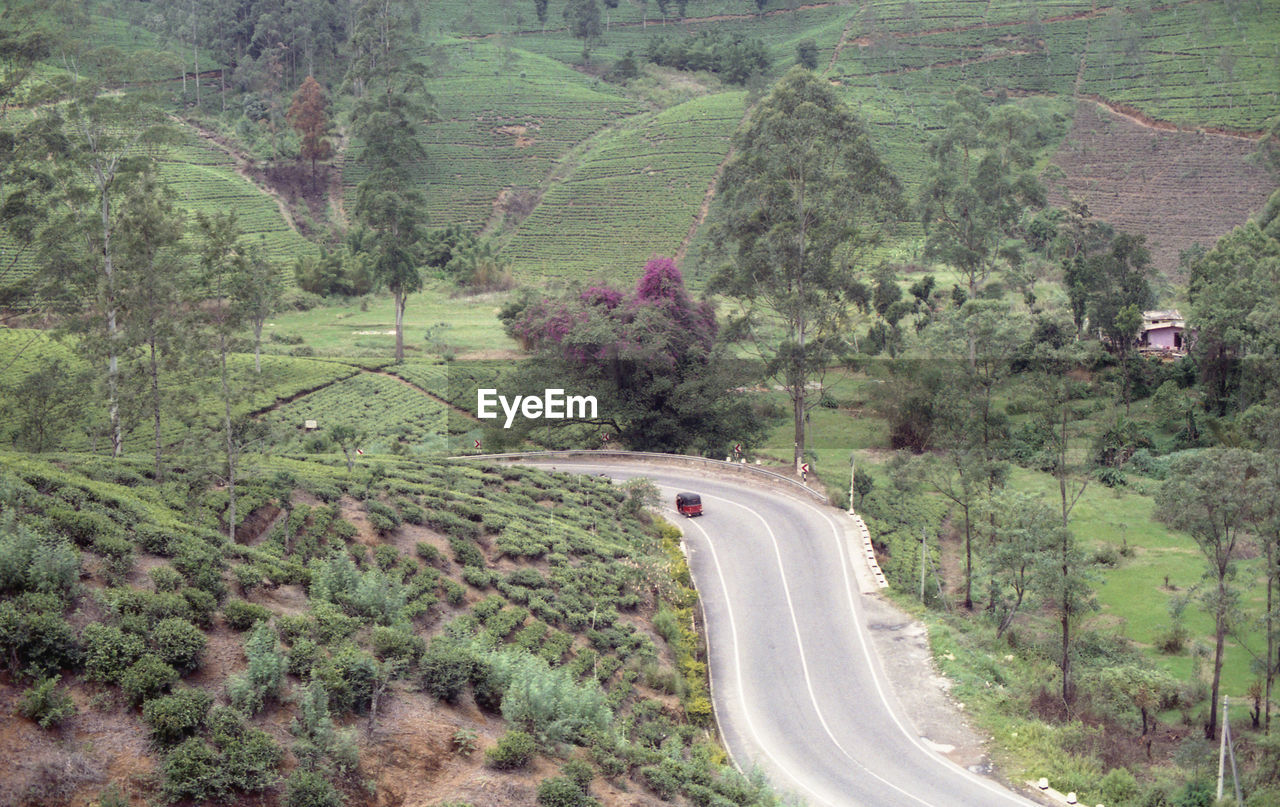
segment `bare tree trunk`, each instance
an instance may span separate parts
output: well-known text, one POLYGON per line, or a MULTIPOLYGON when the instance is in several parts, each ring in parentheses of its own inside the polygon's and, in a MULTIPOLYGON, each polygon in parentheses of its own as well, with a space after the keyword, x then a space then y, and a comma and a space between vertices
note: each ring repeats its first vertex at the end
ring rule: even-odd
POLYGON ((151 379, 155 445, 155 477, 157 482, 162 481, 162 452, 161 429, 161 400, 158 379, 158 368, 156 344, 154 335, 148 340, 149 346, 149 370, 151 379))
POLYGON ((119 410, 119 374, 118 343, 120 336, 117 320, 117 312, 114 288, 114 265, 111 246, 110 201, 109 179, 99 167, 97 171, 99 186, 103 244, 102 249, 105 284, 104 292, 106 309, 108 361, 108 402, 113 458, 121 456, 123 448, 123 438, 119 410))
POLYGON ((1269 735, 1271 716, 1271 697, 1276 671, 1276 640, 1273 609, 1273 598, 1276 575, 1276 568, 1274 554, 1276 545, 1270 540, 1265 540, 1267 569, 1266 614, 1265 618, 1267 646, 1265 668, 1264 706, 1265 710, 1263 721, 1264 734, 1269 735))
POLYGON ((232 418, 227 360, 228 349, 227 338, 224 334, 219 336, 221 359, 221 381, 224 404, 224 422, 226 434, 226 443, 227 481, 229 497, 228 518, 229 539, 234 543, 236 539, 236 455, 232 425, 232 418))
POLYGON ((398 365, 404 362, 403 319, 407 295, 403 288, 397 288, 394 293, 395 323, 395 361, 398 365))
POLYGON ((255 341, 255 374, 260 375, 261 371, 260 353, 261 335, 264 323, 265 322, 259 319, 254 321, 253 326, 255 341))
POLYGON ((1214 669, 1212 683, 1211 708, 1209 722, 1205 728, 1205 738, 1211 740, 1217 738, 1218 706, 1221 674, 1223 663, 1226 628, 1225 615, 1221 612, 1225 592, 1220 581, 1219 586, 1219 611, 1215 616, 1215 644, 1214 669))

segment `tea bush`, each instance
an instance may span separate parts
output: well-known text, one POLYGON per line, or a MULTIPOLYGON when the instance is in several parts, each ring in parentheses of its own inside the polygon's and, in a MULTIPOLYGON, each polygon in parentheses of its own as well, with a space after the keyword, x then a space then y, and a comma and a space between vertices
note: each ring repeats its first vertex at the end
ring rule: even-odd
POLYGON ((423 690, 437 699, 452 703, 462 694, 473 675, 476 664, 472 649, 445 635, 433 639, 419 662, 419 670, 423 690))
POLYGON ((293 771, 286 782, 284 804, 288 807, 342 807, 345 803, 343 797, 325 777, 316 771, 299 768, 293 771))
POLYGON ((152 647, 161 660, 183 673, 188 673, 198 668, 207 643, 205 634, 189 622, 180 618, 166 618, 157 623, 150 636, 152 647))
POLYGON ((82 632, 84 647, 84 664, 87 677, 94 680, 112 683, 118 683, 128 668, 142 656, 146 649, 146 645, 142 638, 134 634, 123 632, 117 627, 96 622, 86 625, 82 632))
POLYGON ((238 631, 245 631, 252 627, 259 622, 268 620, 272 617, 270 610, 261 605, 240 599, 231 599, 223 605, 223 615, 228 626, 238 631))
POLYGON ((487 765, 498 770, 515 770, 525 767, 537 751, 537 745, 532 736, 521 730, 510 730, 500 738, 496 744, 486 751, 485 757, 487 765))
POLYGON ((21 671, 38 677, 52 674, 77 665, 81 656, 80 649, 72 628, 62 616, 63 602, 54 595, 28 592, 10 600, 0 601, 0 656, 9 661, 11 674, 16 675, 21 671))
POLYGON ((569 778, 561 776, 545 779, 539 783, 537 790, 536 801, 539 807, 598 807, 599 803, 588 795, 576 782, 569 778))
POLYGON ((328 691, 332 708, 339 713, 346 712, 365 713, 371 705, 374 687, 379 675, 379 665, 375 658, 367 652, 351 644, 346 644, 333 653, 329 658, 322 658, 316 663, 312 673, 313 679, 321 682, 328 691))
POLYGON ((183 581, 182 575, 171 566, 166 565, 153 568, 147 572, 152 582, 156 592, 177 592, 183 581))
POLYGON ((216 750, 204 740, 198 737, 190 737, 169 752, 161 766, 161 782, 160 791, 163 798, 170 803, 185 800, 200 802, 225 797, 229 787, 221 759, 216 750))
POLYGON ((143 718, 150 728, 153 741, 161 745, 171 745, 182 741, 199 731, 212 704, 212 697, 202 689, 185 688, 177 690, 171 695, 149 699, 143 706, 143 718))
POLYGON ((157 696, 166 690, 180 678, 177 671, 154 654, 146 653, 124 671, 120 679, 120 685, 129 703, 135 706, 146 700, 157 696))

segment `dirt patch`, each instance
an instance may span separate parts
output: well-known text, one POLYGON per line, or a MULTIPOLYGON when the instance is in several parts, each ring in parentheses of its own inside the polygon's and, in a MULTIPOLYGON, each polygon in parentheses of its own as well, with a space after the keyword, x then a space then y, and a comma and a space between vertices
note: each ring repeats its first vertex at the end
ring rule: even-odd
POLYGON ((23 805, 84 804, 92 802, 100 791, 114 781, 123 793, 134 789, 154 770, 154 761, 148 756, 147 741, 138 721, 124 707, 105 701, 95 705, 93 697, 98 688, 82 683, 76 676, 66 676, 62 682, 75 702, 78 712, 55 730, 43 730, 31 721, 15 716, 21 689, 8 683, 0 683, 0 710, 7 718, 0 722, 0 745, 9 757, 0 772, 0 807, 19 807, 23 805))
POLYGON ((969 724, 962 707, 949 694, 951 683, 935 669, 925 626, 879 597, 866 597, 864 601, 868 632, 879 656, 892 690, 915 731, 932 747, 956 763, 971 770, 990 774, 993 766, 986 752, 984 737, 969 724))
POLYGON ((1146 235, 1155 268, 1164 275, 1178 279, 1178 254, 1197 243, 1208 247, 1259 210, 1275 187, 1275 178, 1250 158, 1257 145, 1249 139, 1205 132, 1183 132, 1160 127, 1117 113, 1091 100, 1078 103, 1071 130, 1053 161, 1065 172, 1065 181, 1050 190, 1050 203, 1063 206, 1069 197, 1085 201, 1093 215, 1124 231, 1146 235))

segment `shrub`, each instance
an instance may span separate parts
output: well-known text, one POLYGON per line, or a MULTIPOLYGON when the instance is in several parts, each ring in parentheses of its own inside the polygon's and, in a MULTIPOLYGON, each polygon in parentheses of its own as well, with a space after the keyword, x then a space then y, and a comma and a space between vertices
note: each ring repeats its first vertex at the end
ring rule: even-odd
POLYGON ((288 672, 301 677, 310 674, 320 654, 320 648, 314 641, 306 637, 299 637, 294 642, 288 654, 288 672))
POLYGON ((125 633, 116 627, 96 622, 86 625, 82 632, 84 644, 84 661, 87 677, 93 680, 114 683, 118 683, 126 670, 141 657, 145 650, 145 643, 139 636, 125 633))
POLYGON ((495 675, 507 683, 501 706, 503 716, 512 723, 555 742, 582 743, 590 732, 606 730, 613 718, 603 692, 593 681, 585 686, 579 686, 568 669, 549 667, 546 662, 536 657, 520 655, 500 655, 495 660, 495 675))
POLYGON ((471 540, 451 536, 449 540, 454 554, 455 561, 461 566, 472 566, 483 569, 486 565, 485 558, 477 545, 471 540))
POLYGON ((388 627, 378 626, 373 629, 371 639, 374 654, 383 661, 391 658, 403 660, 410 664, 415 663, 426 649, 425 641, 406 627, 388 627))
POLYGON ((133 567, 133 544, 121 534, 111 533, 103 533, 98 535, 93 539, 92 550, 107 560, 111 573, 120 576, 127 574, 133 567))
POLYGON ((183 673, 191 672, 199 667, 201 658, 207 644, 207 639, 203 632, 186 620, 178 618, 166 618, 157 623, 151 634, 151 645, 161 660, 183 673))
POLYGON ((442 556, 438 548, 432 544, 425 542, 417 542, 415 546, 415 553, 428 564, 434 564, 438 562, 442 556))
POLYGON ((566 777, 553 777, 544 780, 538 784, 536 801, 539 807, 591 807, 599 803, 591 798, 580 788, 576 782, 566 777))
POLYGON ((153 654, 148 653, 143 655, 123 673, 120 679, 120 686, 131 705, 136 705, 160 694, 179 679, 178 673, 169 665, 153 654))
POLYGON ((210 713, 208 721, 210 737, 222 752, 226 783, 229 788, 244 792, 256 792, 275 786, 279 779, 276 772, 282 753, 280 746, 266 732, 246 724, 242 715, 233 709, 226 707, 217 707, 210 713))
POLYGON ((475 566, 465 566, 462 571, 462 578, 468 584, 479 589, 484 589, 488 587, 494 579, 494 575, 489 570, 475 566))
POLYGON ((466 592, 465 588, 450 578, 444 578, 441 582, 444 592, 446 600, 452 605, 456 606, 461 604, 465 601, 466 592))
POLYGON ((61 537, 45 538, 18 526, 15 530, 4 529, 0 534, 0 593, 15 593, 31 591, 55 595, 65 600, 72 595, 80 574, 80 554, 70 542, 61 537))
POLYGON ((285 804, 289 807, 342 807, 344 801, 341 795, 323 775, 315 771, 298 768, 288 778, 285 788, 285 804))
POLYGON ((228 626, 238 631, 245 631, 258 622, 271 619, 271 612, 266 607, 240 599, 231 599, 223 607, 223 615, 228 626))
POLYGON ((222 550, 194 537, 185 537, 180 539, 171 563, 187 580, 190 585, 208 592, 219 600, 226 595, 226 587, 221 575, 224 567, 222 550))
POLYGON ((512 730, 504 734, 495 745, 488 750, 485 755, 487 765, 497 770, 514 770, 522 768, 527 765, 537 750, 537 746, 532 736, 521 730, 512 730))
POLYGON ((595 770, 588 764, 580 760, 570 760, 562 767, 561 772, 578 786, 583 793, 588 793, 590 784, 595 779, 595 770))
POLYGON ((213 594, 201 588, 185 587, 179 592, 186 601, 190 609, 191 619, 195 624, 203 628, 211 627, 214 614, 217 609, 217 599, 213 594))
POLYGON ((346 644, 329 658, 320 660, 313 669, 313 680, 321 681, 329 693, 331 705, 335 711, 365 713, 372 703, 374 687, 379 675, 379 665, 372 655, 350 644, 346 644))
POLYGON ((400 556, 395 547, 387 545, 380 545, 374 549, 374 561, 376 566, 381 570, 385 572, 395 566, 400 561, 400 556))
POLYGON ((203 723, 212 703, 212 696, 200 689, 183 688, 170 695, 148 700, 143 707, 143 718, 150 728, 153 740, 158 744, 167 745, 178 743, 195 734, 203 723))
POLYGON ((320 681, 314 680, 298 699, 296 715, 288 729, 297 739, 293 750, 299 761, 299 768, 312 769, 347 774, 355 770, 359 763, 359 752, 353 730, 337 731, 330 715, 328 694, 320 681))
POLYGON ((258 624, 245 643, 245 653, 249 663, 245 671, 228 679, 227 690, 232 705, 250 715, 254 714, 263 707, 266 700, 279 694, 289 662, 278 650, 275 631, 265 622, 258 624))
POLYGON ((171 566, 166 565, 153 568, 148 573, 156 592, 177 592, 183 581, 182 575, 171 566))
POLYGON ((137 542, 144 551, 149 553, 167 557, 172 555, 178 539, 167 530, 151 525, 142 525, 137 528, 135 535, 137 542))
POLYGON ((187 799, 198 802, 224 797, 228 790, 228 783, 221 759, 216 750, 205 741, 197 737, 191 737, 171 750, 162 764, 161 794, 169 803, 187 799))
POLYGON ((86 547, 93 543, 99 536, 110 536, 123 537, 123 532, 117 524, 104 514, 87 510, 77 510, 61 505, 55 505, 45 509, 44 513, 52 530, 65 536, 80 546, 86 547))
POLYGON ((30 688, 24 691, 20 701, 19 710, 22 715, 37 722, 42 728, 50 728, 75 715, 76 707, 70 696, 65 691, 56 688, 61 676, 57 675, 42 679, 30 688))
POLYGON ((72 628, 61 615, 63 604, 59 598, 49 594, 25 593, 14 599, 0 602, 0 657, 9 660, 13 675, 24 669, 37 676, 47 675, 77 664, 80 657, 80 650, 72 628))
POLYGON ((476 662, 471 650, 450 637, 442 636, 434 638, 421 659, 419 666, 423 690, 437 699, 452 703, 459 697, 472 677, 476 662))

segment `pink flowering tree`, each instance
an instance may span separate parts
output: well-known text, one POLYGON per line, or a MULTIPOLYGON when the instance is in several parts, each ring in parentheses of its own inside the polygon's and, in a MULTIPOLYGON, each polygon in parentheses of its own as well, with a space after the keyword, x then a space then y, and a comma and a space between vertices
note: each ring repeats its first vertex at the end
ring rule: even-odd
POLYGON ((634 290, 628 293, 604 284, 555 298, 525 299, 502 313, 507 332, 533 355, 511 381, 534 395, 551 386, 576 395, 595 395, 599 403, 598 417, 564 424, 541 420, 540 425, 576 425, 578 438, 596 446, 601 433, 608 433, 614 441, 641 450, 681 451, 691 448, 717 453, 736 443, 757 440, 761 428, 741 397, 725 394, 741 382, 731 378, 728 363, 716 338, 718 330, 713 307, 690 296, 676 263, 668 258, 650 259, 634 290))

